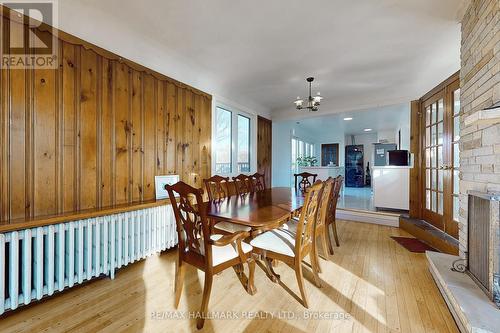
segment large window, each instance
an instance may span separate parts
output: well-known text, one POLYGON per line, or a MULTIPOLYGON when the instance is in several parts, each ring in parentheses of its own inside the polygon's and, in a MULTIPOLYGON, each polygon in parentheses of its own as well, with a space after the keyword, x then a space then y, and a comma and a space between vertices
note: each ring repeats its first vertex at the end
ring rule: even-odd
POLYGON ((216 113, 216 127, 214 151, 215 155, 215 174, 228 174, 232 173, 232 112, 218 107, 216 113))
POLYGON ((300 158, 307 157, 314 157, 315 155, 314 144, 304 141, 300 138, 294 137, 291 142, 291 152, 292 150, 291 159, 291 164, 292 178, 294 173, 299 173, 299 167, 297 163, 297 158, 302 157, 300 158))
POLYGON ((238 147, 237 158, 238 172, 250 172, 250 118, 240 115, 239 114, 237 118, 238 128, 238 147))
POLYGON ((252 137, 251 133, 252 125, 251 117, 241 112, 234 112, 218 106, 216 109, 214 132, 214 148, 213 146, 215 164, 214 169, 214 174, 225 175, 251 172, 252 144, 252 137))

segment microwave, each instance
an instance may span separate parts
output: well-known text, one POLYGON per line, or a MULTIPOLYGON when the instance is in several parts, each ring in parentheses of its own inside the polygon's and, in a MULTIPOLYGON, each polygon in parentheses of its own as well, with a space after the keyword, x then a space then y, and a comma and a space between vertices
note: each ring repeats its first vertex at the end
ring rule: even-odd
POLYGON ((408 166, 409 164, 410 155, 408 151, 409 150, 389 150, 387 153, 387 165, 400 166, 408 166))

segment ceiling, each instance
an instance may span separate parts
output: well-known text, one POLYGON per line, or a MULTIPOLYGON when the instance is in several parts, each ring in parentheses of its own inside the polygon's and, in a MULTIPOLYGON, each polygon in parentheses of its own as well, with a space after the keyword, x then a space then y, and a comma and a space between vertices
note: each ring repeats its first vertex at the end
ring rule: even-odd
POLYGON ((306 76, 316 76, 313 91, 320 90, 325 98, 319 112, 323 114, 400 103, 419 97, 460 68, 460 19, 466 0, 310 0, 252 0, 169 1, 159 0, 130 1, 116 0, 59 0, 59 28, 186 83, 254 110, 270 113, 273 118, 304 118, 308 115, 294 110, 292 101, 299 95, 306 95, 306 76))
POLYGON ((330 132, 344 133, 342 135, 354 135, 374 133, 386 130, 395 130, 401 126, 404 121, 409 128, 409 103, 394 105, 349 112, 345 112, 327 115, 312 117, 305 119, 298 120, 295 126, 311 134, 312 137, 319 133, 323 134, 330 132), (343 120, 347 117, 353 118, 351 120, 343 120), (372 129, 368 133, 364 129, 372 129))

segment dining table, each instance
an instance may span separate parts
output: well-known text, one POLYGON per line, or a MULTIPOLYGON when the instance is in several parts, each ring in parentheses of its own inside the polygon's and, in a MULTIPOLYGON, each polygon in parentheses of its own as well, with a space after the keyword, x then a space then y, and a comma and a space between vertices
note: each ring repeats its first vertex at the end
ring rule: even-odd
POLYGON ((264 231, 274 229, 279 227, 288 220, 296 212, 302 208, 304 201, 304 195, 302 191, 287 187, 272 187, 260 191, 252 192, 240 195, 233 195, 222 199, 210 200, 207 205, 207 217, 215 221, 225 221, 241 225, 250 227, 252 231, 252 236, 264 231))
MULTIPOLYGON (((234 195, 219 199, 209 200, 206 205, 206 213, 208 218, 213 221, 225 221, 249 227, 251 228, 250 235, 251 238, 265 231, 275 229, 279 227, 286 222, 296 213, 301 209, 304 203, 304 192, 291 187, 273 187, 262 190, 238 195, 234 195)), ((267 269, 267 273, 272 282, 279 283, 280 276, 274 271, 270 260, 262 260, 267 269)), ((255 286, 251 286, 253 293, 257 292, 255 286)))

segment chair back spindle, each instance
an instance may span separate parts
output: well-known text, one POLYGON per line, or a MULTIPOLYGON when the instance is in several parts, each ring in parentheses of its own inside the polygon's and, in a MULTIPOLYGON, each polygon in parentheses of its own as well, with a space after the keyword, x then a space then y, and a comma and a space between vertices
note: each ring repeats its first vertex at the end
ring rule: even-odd
POLYGON ((178 240, 179 252, 182 257, 191 256, 204 257, 199 259, 203 260, 206 264, 211 262, 211 247, 208 242, 210 238, 210 232, 209 225, 204 208, 204 203, 202 197, 202 190, 194 188, 187 184, 181 181, 173 185, 168 185, 165 187, 168 193, 173 209, 176 221, 178 236, 178 240), (176 201, 175 193, 179 194, 176 201))
POLYGON ((324 182, 317 182, 309 188, 306 194, 303 207, 299 219, 296 232, 295 253, 299 253, 306 247, 312 244, 313 240, 315 226, 318 213, 319 204, 324 185, 324 182))

